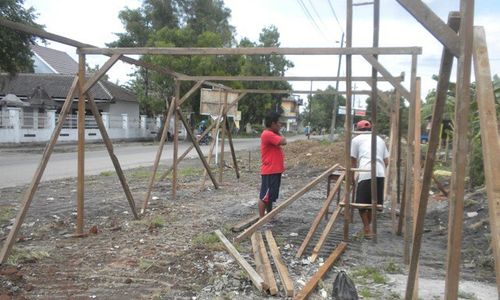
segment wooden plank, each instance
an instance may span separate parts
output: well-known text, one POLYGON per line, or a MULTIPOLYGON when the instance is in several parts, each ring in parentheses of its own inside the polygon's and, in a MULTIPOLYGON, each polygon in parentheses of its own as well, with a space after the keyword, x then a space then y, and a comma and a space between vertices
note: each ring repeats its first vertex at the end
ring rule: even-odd
POLYGON ((459 43, 459 39, 455 31, 446 24, 421 0, 397 0, 398 3, 404 8, 419 22, 456 57, 459 57, 460 53, 459 43))
POLYGON ((85 61, 85 55, 79 55, 79 69, 78 73, 79 79, 79 92, 77 122, 77 136, 78 140, 77 147, 77 203, 76 230, 75 235, 79 236, 83 235, 84 225, 84 205, 85 171, 85 95, 83 91, 85 80, 85 70, 86 66, 85 61))
POLYGON ((315 288, 319 282, 328 271, 334 263, 340 256, 345 250, 347 246, 347 243, 341 242, 324 263, 307 283, 304 287, 294 298, 294 300, 298 300, 307 299, 308 297, 315 288))
POLYGON ((485 171, 486 190, 488 198, 488 205, 491 235, 492 250, 495 263, 495 271, 497 286, 497 291, 500 296, 500 182, 498 179, 500 175, 500 159, 498 155, 500 152, 499 136, 497 131, 498 123, 496 114, 495 99, 491 82, 491 74, 485 35, 483 27, 474 27, 474 34, 473 54, 476 83, 476 92, 480 121, 481 136, 485 171))
MULTIPOLYGON (((181 108, 177 108, 177 112, 178 116, 186 130, 197 152, 199 157, 202 162, 204 167, 208 174, 211 179, 214 186, 218 190, 219 186, 215 178, 215 177, 211 171, 209 166, 194 135, 187 121, 183 115, 180 109, 181 108)), ((179 163, 178 159, 176 163, 179 163)))
MULTIPOLYGON (((412 256, 410 260, 410 266, 409 270, 406 290, 408 291, 409 295, 413 295, 416 289, 416 280, 418 272, 418 264, 421 246, 425 216, 427 208, 431 177, 434 178, 433 169, 436 158, 437 149, 439 149, 441 133, 440 131, 449 84, 454 57, 445 47, 442 52, 442 56, 441 60, 437 86, 437 92, 432 114, 431 127, 423 173, 419 205, 415 225, 415 230, 413 243, 411 252, 412 256)), ((450 12, 448 19, 448 23, 453 30, 458 31, 460 20, 458 13, 450 12)))
MULTIPOLYGON (((178 114, 174 114, 174 127, 172 131, 173 133, 173 160, 172 167, 173 165, 172 182, 172 197, 175 201, 177 195, 178 173, 177 174, 178 160, 177 162, 179 143, 178 135, 179 130, 178 123, 178 114)), ((180 86, 181 82, 175 79, 174 86, 174 91, 175 95, 171 104, 174 108, 174 110, 178 110, 180 106, 179 100, 180 96, 180 86)), ((170 118, 165 121, 169 122, 170 118)))
MULTIPOLYGON (((354 176, 352 172, 351 157, 352 127, 353 125, 352 114, 347 113, 345 117, 345 156, 344 154, 345 162, 345 188, 346 202, 350 202, 351 189, 353 185, 354 176)), ((352 55, 346 55, 346 78, 347 76, 346 85, 346 112, 350 112, 352 107, 352 55)), ((353 0, 347 0, 346 15, 346 48, 352 47, 353 7, 352 8, 353 0)), ((350 207, 351 206, 347 205, 344 214, 344 224, 343 241, 349 241, 349 222, 351 218, 350 207)))
POLYGON ((103 141, 106 146, 109 155, 126 196, 128 202, 131 209, 133 215, 135 219, 139 219, 136 209, 135 202, 118 159, 114 153, 113 145, 106 130, 105 126, 103 122, 97 106, 94 100, 93 96, 87 93, 90 108, 94 116, 97 125, 100 131, 103 141))
POLYGON ((342 172, 337 180, 335 185, 329 194, 324 202, 322 207, 316 216, 304 240, 298 250, 295 258, 300 258, 303 254, 319 225, 323 216, 327 213, 331 203, 336 194, 339 193, 340 188, 345 177, 345 172, 342 172))
MULTIPOLYGON (((208 164, 210 165, 212 159, 212 155, 216 144, 217 136, 217 132, 219 129, 220 123, 223 117, 222 113, 223 113, 224 110, 222 106, 219 111, 220 112, 219 117, 218 117, 214 128, 213 129, 212 136, 214 137, 212 141, 212 143, 209 150, 208 159, 208 164)), ((204 189, 207 176, 207 172, 205 170, 201 185, 200 190, 204 189)))
POLYGON ((110 55, 114 54, 145 55, 410 55, 422 53, 422 47, 381 47, 377 48, 369 47, 355 47, 335 48, 331 47, 317 48, 299 48, 277 47, 250 47, 228 48, 186 48, 138 47, 136 48, 79 48, 77 53, 82 54, 97 54, 110 55))
MULTIPOLYGON (((271 265, 269 257, 260 231, 253 233, 252 239, 255 235, 258 245, 258 251, 260 252, 260 256, 262 261, 264 276, 263 276, 265 281, 269 287, 269 293, 274 296, 278 294, 278 289, 277 285, 271 265)), ((252 242, 253 245, 253 239, 252 242)))
POLYGON ((256 272, 260 275, 266 285, 269 286, 269 283, 265 275, 264 267, 260 249, 259 248, 259 243, 257 237, 257 233, 259 232, 256 232, 252 234, 251 239, 253 258, 254 256, 255 268, 256 272))
POLYGON ((268 289, 262 278, 251 266, 239 253, 235 248, 223 234, 220 230, 215 230, 215 233, 223 244, 224 247, 240 266, 246 271, 254 285, 260 292, 268 289))
POLYGON ((247 219, 243 220, 240 222, 232 226, 231 229, 234 232, 239 232, 247 228, 258 220, 261 217, 257 214, 256 214, 247 219))
POLYGON ((337 219, 339 215, 341 210, 341 206, 339 204, 335 209, 333 213, 325 227, 316 245, 313 250, 310 261, 314 262, 318 256, 321 249, 329 234, 330 233, 334 223, 337 219))
POLYGON ((363 55, 363 56, 372 66, 376 68, 378 72, 382 74, 401 94, 401 95, 409 101, 412 99, 410 95, 410 92, 396 80, 394 78, 386 68, 381 64, 377 61, 373 55, 363 55))
POLYGON ((73 98, 76 93, 78 81, 78 77, 75 77, 62 107, 57 123, 45 148, 38 166, 20 204, 20 207, 14 222, 4 243, 0 255, 0 260, 2 264, 6 262, 10 254, 16 238, 30 206, 36 191, 59 136, 67 116, 72 106, 73 98))
MULTIPOLYGON (((261 94, 305 94, 328 95, 342 95, 347 93, 346 91, 342 91, 318 90, 314 91, 310 90, 285 90, 279 89, 281 90, 271 89, 266 90, 258 89, 227 89, 228 92, 241 93, 246 92, 244 93, 261 94)), ((372 91, 364 90, 357 90, 352 92, 353 94, 364 95, 369 95, 372 91)))
MULTIPOLYGON (((201 80, 224 81, 260 81, 265 82, 288 81, 345 81, 347 78, 344 76, 209 76, 195 76, 183 75, 176 77, 182 81, 197 81, 201 80)), ((371 77, 359 77, 352 77, 351 81, 356 81, 371 82, 371 77)), ((383 77, 378 77, 377 80, 380 81, 388 81, 383 77)), ((404 80, 404 76, 394 78, 397 80, 402 81, 404 80)))
POLYGON ((235 241, 239 243, 250 235, 263 225, 270 221, 274 216, 283 210, 288 206, 307 192, 315 186, 322 180, 331 174, 340 164, 336 164, 331 167, 313 180, 286 200, 284 201, 278 206, 268 213, 257 222, 235 238, 235 241))
POLYGON ((294 297, 294 287, 293 282, 290 278, 287 268, 282 259, 279 249, 271 231, 272 230, 266 230, 265 233, 266 239, 277 270, 284 288, 287 297, 294 297))
MULTIPOLYGON (((227 125, 227 114, 223 116, 223 123, 221 127, 222 128, 221 133, 221 141, 220 152, 219 171, 219 182, 222 183, 225 164, 224 158, 225 138, 226 131, 227 125)), ((223 107, 226 111, 228 94, 226 91, 224 94, 224 103, 223 107)))
POLYGON ((461 55, 458 60, 457 69, 457 73, 455 107, 455 116, 453 137, 452 166, 452 174, 450 188, 449 215, 448 234, 448 250, 446 262, 445 295, 444 299, 456 299, 458 296, 458 292, 460 272, 460 262, 462 235, 463 215, 467 158, 469 142, 468 134, 469 130, 469 117, 471 97, 470 92, 471 65, 472 55, 473 30, 474 10, 474 1, 460 0, 460 9, 461 19, 459 32, 460 40, 460 51, 461 55))

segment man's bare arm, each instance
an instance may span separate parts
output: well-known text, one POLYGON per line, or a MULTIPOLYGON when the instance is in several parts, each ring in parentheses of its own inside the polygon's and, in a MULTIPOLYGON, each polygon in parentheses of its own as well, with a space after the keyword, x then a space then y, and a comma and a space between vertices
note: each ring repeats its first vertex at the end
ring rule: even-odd
POLYGON ((286 145, 287 143, 287 141, 285 137, 281 137, 281 139, 279 143, 281 145, 286 145))

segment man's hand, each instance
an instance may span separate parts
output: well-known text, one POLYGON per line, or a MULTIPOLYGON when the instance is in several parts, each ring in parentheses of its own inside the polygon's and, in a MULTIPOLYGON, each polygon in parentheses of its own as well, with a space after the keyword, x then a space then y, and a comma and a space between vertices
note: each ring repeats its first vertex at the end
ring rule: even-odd
POLYGON ((287 143, 287 141, 285 137, 281 137, 280 143, 278 144, 282 145, 286 145, 287 143))

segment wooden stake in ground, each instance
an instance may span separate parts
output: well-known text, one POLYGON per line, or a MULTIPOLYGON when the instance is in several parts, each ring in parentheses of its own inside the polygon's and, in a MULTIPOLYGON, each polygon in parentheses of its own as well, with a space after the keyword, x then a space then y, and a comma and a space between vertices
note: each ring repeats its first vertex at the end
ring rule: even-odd
POLYGON ((280 252, 272 233, 270 230, 266 230, 265 235, 276 267, 282 283, 284 287, 285 291, 287 297, 293 297, 294 293, 294 289, 292 280, 290 279, 288 271, 286 266, 282 261, 280 252))
POLYGON ((284 209, 311 189, 322 180, 331 174, 340 164, 336 164, 317 177, 300 190, 294 194, 270 212, 268 213, 257 222, 249 228, 235 238, 235 242, 240 242, 244 239, 248 237, 259 228, 263 225, 270 221, 273 217, 284 209))
POLYGON ((323 277, 335 262, 345 250, 347 246, 347 243, 341 242, 328 258, 325 262, 307 283, 304 287, 296 296, 293 300, 299 300, 306 299, 314 289, 323 277))
POLYGON ((223 245, 229 253, 235 260, 247 273, 257 289, 260 291, 264 291, 268 289, 268 287, 262 278, 251 266, 239 253, 229 241, 222 233, 220 230, 215 230, 215 233, 223 244, 223 245))
POLYGON ((257 272, 263 277, 265 282, 269 287, 269 293, 272 295, 276 295, 278 292, 277 284, 276 283, 267 252, 262 236, 261 231, 254 233, 251 238, 257 272))

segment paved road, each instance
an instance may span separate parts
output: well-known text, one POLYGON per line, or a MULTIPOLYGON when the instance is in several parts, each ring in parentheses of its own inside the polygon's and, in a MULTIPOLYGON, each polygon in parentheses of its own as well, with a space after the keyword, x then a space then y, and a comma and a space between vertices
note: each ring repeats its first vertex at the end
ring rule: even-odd
MULTIPOLYGON (((30 183, 37 167, 38 167, 42 154, 27 153, 23 151, 15 152, 15 149, 3 149, 0 153, 0 188, 21 185, 30 183)), ((158 145, 144 145, 136 143, 120 144, 115 145, 115 153, 123 169, 128 169, 143 166, 151 166, 154 161, 158 147, 158 145)), ((42 178, 42 181, 72 177, 76 177, 77 161, 77 153, 72 151, 67 153, 53 153, 42 178)), ((105 148, 98 147, 91 151, 86 151, 85 156, 85 175, 91 175, 99 174, 104 171, 115 170, 105 148)), ((259 138, 253 138, 251 139, 234 139, 234 144, 237 151, 254 149, 259 146, 259 138)), ((162 158, 161 163, 172 163, 173 149, 171 143, 168 143, 163 149, 162 158)), ((179 155, 183 153, 185 149, 189 148, 190 143, 180 143, 179 148, 179 155)), ((305 138, 302 134, 294 137, 287 138, 291 141, 305 138)), ((188 157, 198 157, 194 149, 189 153, 188 157)), ((209 146, 202 146, 202 151, 208 155, 209 146)), ((225 144, 225 150, 229 151, 229 145, 225 144)))

